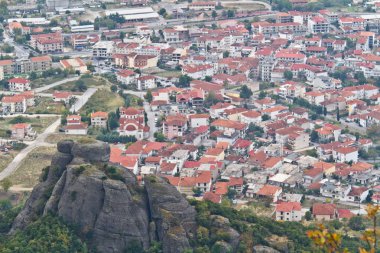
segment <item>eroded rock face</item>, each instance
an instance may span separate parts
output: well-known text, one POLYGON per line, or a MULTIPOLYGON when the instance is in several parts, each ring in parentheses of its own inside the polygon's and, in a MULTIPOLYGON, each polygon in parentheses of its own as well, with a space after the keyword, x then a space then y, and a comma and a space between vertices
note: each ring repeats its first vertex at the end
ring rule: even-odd
POLYGON ((270 247, 264 246, 257 246, 253 247, 253 252, 256 253, 280 253, 280 252, 270 247))
POLYGON ((145 187, 139 186, 134 174, 128 170, 116 168, 119 173, 117 180, 107 175, 107 163, 109 159, 110 149, 108 145, 100 142, 85 144, 81 144, 70 141, 62 141, 57 146, 58 151, 54 156, 48 173, 42 177, 42 181, 34 189, 24 208, 16 218, 13 225, 11 233, 23 228, 41 216, 50 213, 57 215, 68 223, 77 226, 81 236, 87 240, 89 247, 99 252, 110 253, 123 252, 132 241, 140 243, 146 250, 154 239, 161 241, 164 253, 180 253, 191 246, 189 242, 196 229, 195 210, 178 191, 165 180, 155 177, 149 177, 145 182, 145 187))
POLYGON ((172 253, 181 252, 190 247, 189 238, 192 237, 196 229, 196 224, 195 219, 196 213, 195 208, 189 205, 189 204, 175 188, 175 187, 167 183, 165 179, 154 177, 146 177, 144 181, 148 197, 148 200, 152 219, 155 223, 157 227, 157 234, 158 238, 162 243, 164 252, 172 253))
POLYGON ((94 142, 96 143, 92 143, 84 144, 76 143, 72 146, 71 153, 74 157, 79 158, 81 158, 86 162, 94 163, 99 162, 108 162, 110 157, 110 148, 108 144, 103 142, 94 142))

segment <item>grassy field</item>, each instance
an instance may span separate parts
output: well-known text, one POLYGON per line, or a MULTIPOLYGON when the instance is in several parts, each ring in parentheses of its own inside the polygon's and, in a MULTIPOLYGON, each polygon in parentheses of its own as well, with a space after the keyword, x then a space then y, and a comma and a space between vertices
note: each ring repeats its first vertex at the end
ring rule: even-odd
POLYGON ((39 177, 42 171, 45 167, 49 166, 53 155, 56 151, 56 147, 38 147, 29 154, 21 163, 19 167, 9 178, 14 185, 25 187, 31 187, 35 186, 38 182, 39 177))
POLYGON ((67 135, 63 133, 56 133, 48 136, 45 141, 48 143, 55 144, 62 140, 66 140, 68 139, 76 141, 81 141, 85 139, 89 139, 92 137, 87 136, 83 137, 85 136, 71 135, 67 135))
POLYGON ((51 98, 43 97, 37 99, 36 104, 34 107, 30 107, 27 109, 27 113, 47 114, 63 114, 61 113, 65 110, 65 106, 62 103, 58 102, 53 102, 55 101, 51 98))
POLYGON ((35 80, 31 81, 31 84, 32 88, 36 88, 44 86, 64 79, 63 77, 51 77, 47 78, 39 78, 35 80))
POLYGON ((273 207, 271 206, 264 206, 266 205, 262 202, 250 202, 246 205, 243 205, 239 207, 236 208, 239 209, 247 209, 256 214, 259 216, 271 217, 271 216, 273 212, 273 207))
POLYGON ((266 9, 264 5, 255 3, 239 3, 237 0, 237 3, 223 3, 222 1, 222 5, 227 9, 244 10, 249 11, 260 10, 264 10, 266 9))
POLYGON ((3 153, 0 153, 0 172, 5 169, 8 165, 13 159, 17 154, 17 151, 12 151, 7 154, 3 153))
MULTIPOLYGON (((100 77, 91 77, 87 78, 83 78, 79 79, 82 80, 87 87, 98 87, 103 86, 108 83, 107 82, 106 80, 100 77)), ((78 91, 75 89, 76 85, 76 81, 71 81, 63 84, 50 89, 45 92, 52 93, 55 91, 78 91)))
MULTIPOLYGON (((50 125, 57 119, 56 115, 51 117, 29 118, 24 118, 26 123, 30 123, 32 127, 37 133, 41 133, 50 125)), ((11 129, 12 125, 12 119, 14 119, 14 117, 10 118, 2 118, 0 121, 0 137, 8 137, 6 132, 11 129)))
POLYGON ((124 99, 119 95, 110 91, 110 90, 106 88, 102 88, 97 91, 88 101, 85 106, 81 109, 81 112, 85 112, 88 114, 95 111, 102 111, 109 112, 114 111, 119 107, 124 105, 124 99))

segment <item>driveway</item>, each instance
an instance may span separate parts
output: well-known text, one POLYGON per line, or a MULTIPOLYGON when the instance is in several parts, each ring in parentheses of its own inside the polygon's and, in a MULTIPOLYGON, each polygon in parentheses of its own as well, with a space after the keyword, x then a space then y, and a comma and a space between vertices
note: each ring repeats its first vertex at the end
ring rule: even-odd
POLYGON ((16 155, 12 162, 1 172, 0 173, 0 181, 12 174, 18 168, 20 164, 27 156, 31 151, 38 147, 43 146, 47 146, 51 144, 44 143, 47 137, 47 136, 55 132, 55 131, 58 127, 60 125, 61 119, 62 118, 59 118, 54 122, 42 133, 24 149, 20 151, 20 153, 16 155))

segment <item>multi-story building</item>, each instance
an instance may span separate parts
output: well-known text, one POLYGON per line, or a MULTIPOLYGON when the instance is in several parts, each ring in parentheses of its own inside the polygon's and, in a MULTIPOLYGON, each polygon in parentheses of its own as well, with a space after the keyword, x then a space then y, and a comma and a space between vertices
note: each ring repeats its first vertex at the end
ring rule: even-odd
POLYGON ((22 78, 13 78, 8 80, 9 90, 12 91, 23 92, 31 89, 30 82, 29 80, 22 78))
POLYGON ((112 41, 98 41, 93 47, 93 57, 96 58, 110 58, 112 55, 114 46, 114 42, 112 41))
POLYGON ((16 59, 4 60, 0 60, 0 77, 5 76, 17 74, 21 74, 33 72, 41 72, 50 69, 52 66, 52 60, 50 56, 46 55, 44 56, 40 56, 32 57, 29 59, 16 59))
POLYGON ((27 108, 26 98, 24 96, 18 95, 14 95, 16 96, 4 96, 1 101, 3 110, 3 114, 20 113, 25 113, 27 108))
POLYGON ((57 32, 55 33, 42 34, 32 35, 31 38, 30 45, 35 49, 44 54, 60 52, 64 51, 63 50, 63 38, 61 33, 57 32))
POLYGON ((152 89, 157 87, 156 82, 156 77, 149 75, 145 76, 142 76, 138 78, 137 79, 137 89, 139 90, 143 90, 152 89))
POLYGON ((276 212, 275 219, 278 221, 301 221, 302 217, 302 207, 300 203, 298 202, 280 202, 280 203, 276 205, 276 212))
POLYGON ((330 25, 328 21, 324 18, 320 16, 316 16, 311 18, 310 18, 308 22, 308 28, 309 32, 314 34, 319 33, 329 33, 329 29, 330 25))
POLYGON ((178 137, 182 137, 187 129, 187 119, 185 116, 181 115, 168 115, 166 119, 163 124, 163 134, 169 139, 173 139, 178 137))
POLYGON ((95 127, 106 128, 107 128, 107 126, 108 114, 105 112, 99 111, 97 112, 91 113, 91 126, 95 127))
POLYGON ((212 1, 203 1, 201 2, 193 2, 188 4, 188 6, 189 10, 200 11, 211 10, 215 10, 216 4, 216 2, 212 1))

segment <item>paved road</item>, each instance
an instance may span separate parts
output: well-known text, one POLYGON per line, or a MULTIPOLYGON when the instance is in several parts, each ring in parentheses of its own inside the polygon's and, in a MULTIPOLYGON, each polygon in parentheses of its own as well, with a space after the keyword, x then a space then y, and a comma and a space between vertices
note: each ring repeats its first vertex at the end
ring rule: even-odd
POLYGON ((144 109, 147 114, 148 121, 147 124, 149 127, 150 128, 149 133, 149 140, 151 141, 155 141, 154 134, 157 130, 155 123, 155 119, 156 117, 154 112, 152 111, 150 106, 149 103, 145 102, 144 103, 144 109))
POLYGON ((86 104, 88 100, 97 90, 97 88, 88 88, 81 96, 77 97, 77 100, 75 104, 70 108, 70 112, 72 113, 77 112, 86 104))
POLYGON ((63 80, 59 81, 56 82, 45 86, 33 89, 36 93, 40 93, 47 90, 63 84, 67 82, 79 80, 80 76, 74 76, 76 77, 67 78, 63 80))
POLYGON ((40 146, 44 146, 47 145, 44 140, 48 137, 47 136, 55 132, 55 131, 60 124, 61 119, 59 118, 54 122, 47 128, 46 128, 44 132, 39 135, 38 136, 33 142, 31 142, 29 146, 24 149, 20 151, 9 165, 1 172, 0 173, 0 181, 12 174, 18 168, 20 164, 27 156, 31 151, 40 146))

